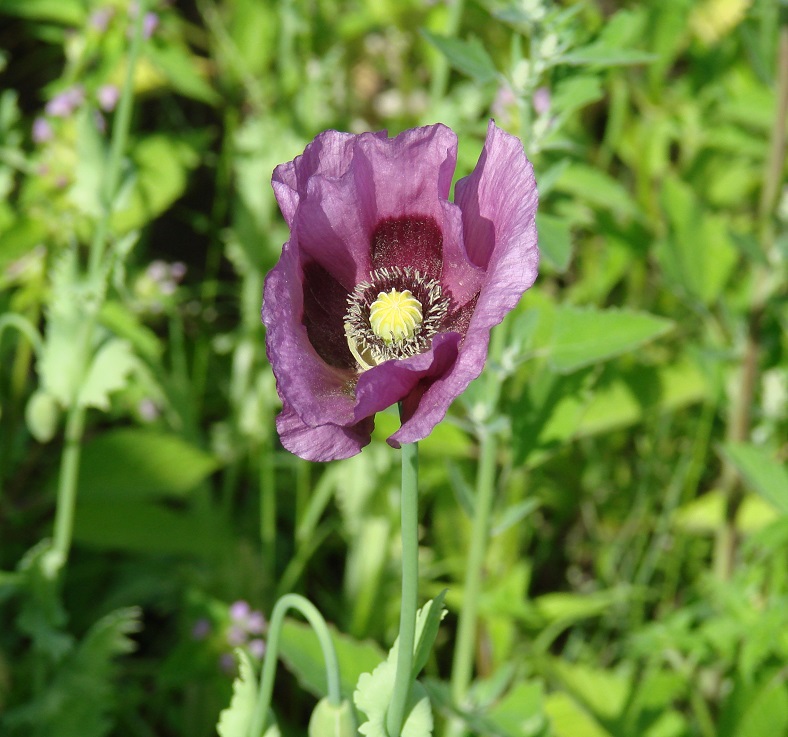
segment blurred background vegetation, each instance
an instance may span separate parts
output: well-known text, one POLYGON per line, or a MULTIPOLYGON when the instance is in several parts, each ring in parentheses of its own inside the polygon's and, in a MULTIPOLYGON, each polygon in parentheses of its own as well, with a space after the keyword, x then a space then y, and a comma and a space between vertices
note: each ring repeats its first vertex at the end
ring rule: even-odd
MULTIPOLYGON (((272 427, 278 404, 259 317, 263 279, 288 236, 269 187, 272 167, 296 156, 321 129, 399 131, 441 121, 460 135, 458 177, 473 169, 489 118, 522 139, 540 184, 540 279, 501 328, 490 367, 422 446, 422 596, 448 589, 448 610, 425 681, 438 717, 457 716, 472 734, 502 737, 755 737, 788 734, 788 366, 786 362, 788 219, 785 167, 788 48, 787 4, 773 0, 650 0, 641 2, 506 0, 206 0, 128 4, 125 0, 0 0, 0 733, 9 737, 198 736, 214 734, 218 713, 229 701, 237 644, 260 657, 263 613, 287 590, 306 593, 335 626, 346 688, 376 663, 395 637, 399 607, 398 454, 383 443, 397 419, 384 414, 372 445, 352 460, 320 466, 284 453, 272 427), (473 686, 463 703, 453 704, 447 684, 469 545, 480 425, 497 433, 496 492, 483 581, 473 686)), ((302 735, 316 697, 324 693, 317 648, 299 623, 289 622, 274 703, 283 735, 302 735)))

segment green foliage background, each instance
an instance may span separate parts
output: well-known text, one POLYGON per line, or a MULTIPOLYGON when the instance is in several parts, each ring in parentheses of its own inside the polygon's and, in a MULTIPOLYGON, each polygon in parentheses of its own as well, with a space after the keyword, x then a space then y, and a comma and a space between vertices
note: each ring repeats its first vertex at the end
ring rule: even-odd
MULTIPOLYGON (((383 442, 398 423, 394 414, 380 415, 374 441, 359 457, 325 466, 307 464, 280 449, 272 421, 279 408, 259 317, 263 279, 288 236, 269 187, 272 167, 296 156, 321 129, 398 131, 440 120, 460 135, 458 177, 473 169, 489 118, 522 139, 540 185, 541 277, 499 330, 489 367, 421 447, 421 593, 426 599, 447 589, 447 610, 424 681, 441 734, 450 716, 471 734, 501 737, 756 737, 788 733, 788 368, 786 360, 788 223, 785 152, 788 87, 788 10, 778 0, 653 0, 617 4, 597 1, 241 0, 148 3, 159 21, 132 68, 128 140, 109 144, 125 112, 99 110, 102 86, 124 87, 135 15, 123 0, 0 0, 0 734, 51 737, 211 735, 233 689, 226 662, 231 602, 244 599, 265 613, 288 590, 307 594, 334 626, 345 692, 382 659, 396 636, 399 601, 399 455, 383 442), (448 685, 470 541, 480 437, 495 434, 495 503, 484 567, 473 684, 464 703, 454 703, 448 685), (85 100, 66 117, 46 113, 46 103, 78 84, 85 100), (76 490, 73 523, 64 517, 69 489, 76 490), (30 132, 43 116, 50 137, 30 132), (109 7, 105 28, 95 15, 109 7)), ((303 624, 286 623, 274 707, 283 735, 303 735, 316 700, 326 694, 319 648, 303 624)))

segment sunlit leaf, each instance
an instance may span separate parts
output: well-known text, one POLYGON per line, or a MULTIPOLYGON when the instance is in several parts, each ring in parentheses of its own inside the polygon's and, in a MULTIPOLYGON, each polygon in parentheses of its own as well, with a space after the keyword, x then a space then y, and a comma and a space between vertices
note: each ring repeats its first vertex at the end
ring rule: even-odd
POLYGON ((426 30, 422 29, 424 37, 443 54, 452 66, 481 84, 493 81, 498 76, 498 72, 492 60, 482 44, 477 38, 472 37, 467 41, 461 39, 433 34, 426 30))
POLYGON ((671 330, 674 324, 669 320, 646 313, 623 310, 567 307, 560 307, 556 317, 552 344, 550 348, 550 362, 559 372, 570 372, 633 350, 671 330))
POLYGON ((258 687, 254 666, 249 655, 241 648, 237 648, 234 652, 239 664, 239 672, 234 681, 232 698, 229 706, 221 712, 217 726, 217 731, 220 737, 249 737, 249 732, 257 701, 258 687))

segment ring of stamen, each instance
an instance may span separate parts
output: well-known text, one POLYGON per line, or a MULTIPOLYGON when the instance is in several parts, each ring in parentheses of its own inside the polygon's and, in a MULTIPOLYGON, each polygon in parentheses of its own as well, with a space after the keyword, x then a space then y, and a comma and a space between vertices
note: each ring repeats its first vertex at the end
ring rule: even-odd
POLYGON ((359 283, 347 301, 349 306, 345 319, 345 331, 349 349, 363 371, 387 360, 406 358, 427 351, 434 335, 438 333, 448 313, 451 299, 438 282, 409 267, 386 267, 371 272, 369 280, 359 283))

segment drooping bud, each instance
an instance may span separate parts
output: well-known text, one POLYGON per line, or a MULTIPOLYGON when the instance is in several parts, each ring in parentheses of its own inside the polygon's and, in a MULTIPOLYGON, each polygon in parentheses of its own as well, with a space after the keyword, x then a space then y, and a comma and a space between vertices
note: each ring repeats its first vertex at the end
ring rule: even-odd
POLYGON ((316 706, 311 716, 308 728, 308 737, 357 737, 357 733, 354 714, 349 700, 343 700, 339 706, 333 706, 327 698, 323 698, 316 706))

